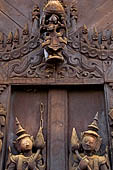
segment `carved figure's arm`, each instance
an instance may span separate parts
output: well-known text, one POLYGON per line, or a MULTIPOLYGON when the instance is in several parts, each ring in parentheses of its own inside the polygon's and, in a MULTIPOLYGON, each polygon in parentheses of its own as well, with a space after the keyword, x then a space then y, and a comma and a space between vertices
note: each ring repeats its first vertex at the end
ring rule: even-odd
POLYGON ((36 162, 36 166, 37 166, 39 170, 45 170, 45 163, 43 158, 41 154, 40 154, 36 162))

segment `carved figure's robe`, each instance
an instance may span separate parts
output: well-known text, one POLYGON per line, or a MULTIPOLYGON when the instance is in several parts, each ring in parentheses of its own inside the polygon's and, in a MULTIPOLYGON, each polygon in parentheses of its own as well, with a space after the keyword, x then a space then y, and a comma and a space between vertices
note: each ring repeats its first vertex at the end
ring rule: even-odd
MULTIPOLYGON (((86 158, 89 162, 88 165, 89 169, 88 167, 87 170, 109 170, 110 169, 109 166, 108 160, 106 156, 99 156, 97 155, 87 156, 83 154, 80 154, 81 156, 85 161, 86 158)), ((76 154, 73 154, 74 158, 74 162, 72 166, 72 169, 70 170, 80 170, 79 166, 80 160, 78 160, 76 154)))
MULTIPOLYGON (((22 154, 19 155, 11 155, 7 164, 7 170, 31 170, 28 168, 29 160, 32 159, 35 154, 30 155, 32 156, 26 157, 22 154)), ((45 170, 45 163, 44 165, 42 157, 40 154, 35 162, 36 162, 36 165, 34 169, 32 170, 45 170)))

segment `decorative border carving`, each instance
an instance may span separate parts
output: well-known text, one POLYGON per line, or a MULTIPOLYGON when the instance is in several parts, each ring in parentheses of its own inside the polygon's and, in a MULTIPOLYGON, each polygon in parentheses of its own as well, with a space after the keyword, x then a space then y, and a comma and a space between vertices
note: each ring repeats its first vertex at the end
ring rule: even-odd
MULTIPOLYGON (((77 25, 78 13, 76 3, 71 4, 70 12, 67 14, 67 8, 65 2, 56 0, 56 4, 60 2, 60 7, 65 11, 64 13, 68 19, 68 21, 65 26, 66 26, 65 30, 69 30, 66 36, 67 40, 66 45, 62 48, 62 52, 61 56, 63 55, 64 60, 62 63, 56 64, 54 62, 50 64, 47 63, 44 53, 44 50, 42 46, 42 37, 40 30, 42 29, 43 23, 40 23, 40 18, 43 18, 38 5, 34 6, 32 14, 32 30, 30 34, 29 27, 26 23, 23 29, 22 36, 20 39, 20 34, 18 28, 14 34, 10 32, 7 38, 6 42, 5 42, 3 33, 0 33, 0 61, 3 62, 3 66, 1 70, 4 74, 3 76, 1 72, 2 80, 6 79, 11 80, 15 78, 19 79, 22 78, 44 78, 51 79, 49 78, 62 79, 69 79, 78 80, 83 79, 92 80, 101 80, 101 82, 108 81, 112 79, 113 69, 112 71, 113 50, 112 45, 113 47, 113 31, 109 29, 109 34, 103 31, 100 35, 95 27, 92 34, 85 25, 77 30, 77 25)), ((50 22, 56 22, 54 16, 50 22)), ((44 11, 47 6, 47 4, 45 4, 44 11)), ((60 41, 62 37, 61 35, 60 41)))
POLYGON ((2 150, 3 140, 5 131, 6 117, 7 112, 6 111, 3 105, 0 103, 0 153, 2 150))

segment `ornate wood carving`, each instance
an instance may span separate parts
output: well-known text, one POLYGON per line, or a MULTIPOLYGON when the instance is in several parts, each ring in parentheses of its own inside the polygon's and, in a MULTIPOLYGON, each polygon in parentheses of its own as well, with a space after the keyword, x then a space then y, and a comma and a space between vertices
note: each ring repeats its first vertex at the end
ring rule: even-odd
POLYGON ((7 113, 3 105, 0 103, 0 153, 2 150, 3 140, 5 131, 6 119, 6 115, 7 113))
POLYGON ((21 38, 18 28, 15 33, 10 32, 8 36, 7 40, 4 40, 4 35, 0 32, 0 57, 0 61, 3 62, 3 66, 2 70, 5 74, 2 79, 5 77, 9 80, 16 78, 44 78, 51 79, 49 78, 60 79, 67 79, 67 78, 75 80, 98 80, 102 82, 109 80, 112 73, 109 68, 112 68, 112 32, 110 29, 107 33, 104 31, 100 34, 95 27, 93 32, 89 31, 85 24, 83 27, 77 29, 77 24, 78 12, 76 7, 76 3, 72 3, 69 13, 67 10, 66 3, 55 0, 47 2, 43 9, 43 13, 40 12, 38 5, 34 6, 32 14, 32 30, 30 33, 28 24, 25 24, 21 38), (55 60, 62 61, 62 63, 55 62, 57 61, 55 60), (58 7, 57 14, 55 11, 58 7), (45 61, 51 61, 52 61, 48 63, 45 61), (41 22, 38 21, 41 19, 41 22))
POLYGON ((97 169, 101 170, 102 169, 106 169, 104 170, 110 169, 110 167, 108 157, 108 153, 104 153, 106 154, 100 156, 98 153, 99 150, 101 145, 102 140, 99 134, 98 133, 99 128, 98 127, 98 112, 95 117, 93 122, 88 126, 88 130, 83 132, 81 135, 81 140, 79 140, 79 139, 76 132, 75 128, 73 128, 71 140, 71 149, 73 160, 71 164, 71 168, 69 169, 77 169, 81 170, 86 169, 92 170, 93 169, 97 169))
POLYGON ((1 95, 3 91, 7 88, 7 85, 0 85, 0 95, 1 95))
POLYGON ((45 145, 45 143, 42 131, 42 127, 40 127, 39 131, 36 137, 35 142, 33 138, 33 137, 28 134, 25 129, 23 129, 19 122, 17 118, 16 119, 16 123, 17 127, 16 132, 17 137, 15 142, 14 140, 15 149, 16 148, 19 153, 18 155, 14 155, 11 153, 11 149, 9 147, 9 159, 7 163, 7 170, 15 170, 15 168, 17 169, 21 169, 23 170, 27 168, 29 169, 44 170, 45 168, 45 164, 43 159, 42 154, 41 152, 45 145), (34 154, 32 151, 33 145, 33 141, 34 143, 34 147, 36 148, 36 152, 34 154))
MULTIPOLYGON (((68 9, 65 2, 58 0, 49 0, 43 7, 43 12, 39 9, 38 5, 35 5, 32 12, 32 29, 30 29, 28 24, 26 23, 21 33, 17 28, 15 32, 9 32, 9 35, 6 37, 4 33, 0 32, 0 81, 4 84, 8 84, 23 83, 28 84, 26 82, 34 83, 38 84, 40 79, 41 84, 49 84, 53 79, 56 84, 58 82, 74 84, 78 83, 87 84, 103 84, 107 82, 113 82, 113 30, 104 30, 100 33, 94 26, 93 30, 89 30, 85 24, 81 27, 77 28, 78 13, 76 5, 74 1, 68 9)), ((60 116, 64 115, 60 121, 58 117, 53 117, 55 107, 52 107, 53 111, 49 108, 51 116, 50 124, 52 124, 53 129, 51 129, 52 137, 49 139, 52 147, 54 148, 57 143, 62 149, 59 153, 53 149, 50 154, 50 164, 51 168, 57 169, 56 164, 57 163, 56 159, 61 158, 60 163, 58 169, 65 169, 67 165, 66 160, 62 160, 62 151, 64 152, 67 146, 67 140, 65 144, 64 135, 65 131, 64 126, 66 120, 64 107, 62 107, 60 102, 60 106, 63 111, 62 113, 60 109, 60 116), (57 127, 61 132, 60 136, 54 136, 54 130, 55 132, 57 127)), ((66 96, 67 96, 66 91, 63 97, 60 92, 57 97, 65 106, 67 105, 66 96)), ((108 95, 109 102, 109 106, 107 112, 113 105, 113 96, 110 91, 108 95)), ((7 85, 0 85, 0 93, 1 95, 7 85)), ((51 105, 55 104, 54 103, 54 98, 51 94, 51 105)), ((112 130, 112 126, 110 123, 111 138, 113 138, 112 130)), ((1 143, 2 145, 2 141, 0 138, 1 143)), ((109 85, 112 86, 112 83, 109 85)))

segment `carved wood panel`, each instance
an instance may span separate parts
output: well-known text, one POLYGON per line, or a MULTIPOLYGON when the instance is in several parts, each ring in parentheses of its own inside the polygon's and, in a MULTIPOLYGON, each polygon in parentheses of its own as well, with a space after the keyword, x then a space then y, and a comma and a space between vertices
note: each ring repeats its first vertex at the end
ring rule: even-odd
POLYGON ((46 162, 47 169, 60 169, 67 170, 69 163, 69 152, 71 133, 73 126, 77 124, 79 133, 84 130, 97 111, 100 112, 99 120, 100 124, 101 134, 104 140, 102 151, 105 150, 105 145, 109 145, 109 156, 111 164, 113 159, 112 150, 112 113, 109 114, 109 121, 108 118, 108 111, 113 108, 112 86, 113 78, 113 71, 112 67, 113 63, 113 35, 112 18, 113 12, 112 8, 113 4, 113 0, 99 0, 101 1, 80 0, 79 2, 66 0, 62 1, 55 0, 51 1, 28 0, 26 5, 26 0, 14 0, 1 0, 0 3, 0 84, 0 109, 4 113, 0 114, 1 126, 1 134, 0 142, 3 143, 3 150, 1 146, 0 168, 4 170, 8 154, 8 147, 10 144, 12 148, 12 152, 16 153, 13 147, 12 142, 15 136, 14 127, 14 119, 17 116, 27 130, 35 136, 38 128, 40 119, 39 108, 41 101, 45 103, 44 122, 44 135, 46 142, 46 148, 44 151, 44 158, 46 162), (76 86, 76 88, 69 89, 66 85, 73 85, 69 88, 76 86), (79 127, 78 120, 82 121, 83 125, 79 127), (77 85, 83 85, 84 90, 81 88, 77 88, 77 85), (87 121, 82 113, 83 111, 87 116, 87 121), (5 126, 5 121, 7 121, 7 130, 5 126), (45 85, 43 88, 36 85, 45 85), (8 131, 7 140, 5 138, 8 131), (90 87, 91 83, 95 86, 90 87), (85 85, 89 85, 86 89, 85 85))
MULTIPOLYGON (((13 86, 11 92, 10 112, 8 124, 7 145, 7 150, 5 151, 6 155, 5 160, 7 160, 8 152, 8 146, 11 146, 11 150, 13 154, 18 154, 14 148, 13 141, 16 137, 15 133, 16 129, 15 122, 15 117, 17 116, 22 125, 26 130, 27 132, 35 137, 40 125, 40 103, 43 102, 44 104, 44 112, 43 116, 44 120, 44 136, 46 143, 46 147, 43 152, 44 158, 46 161, 46 165, 47 169, 56 169, 56 170, 61 168, 65 170, 69 168, 69 159, 71 151, 70 148, 71 133, 73 127, 77 128, 78 135, 82 132, 87 129, 87 125, 90 123, 94 116, 97 111, 99 112, 99 133, 103 139, 102 145, 100 150, 101 154, 105 153, 106 146, 110 146, 108 144, 109 134, 107 130, 108 128, 105 112, 105 103, 103 95, 104 90, 102 86, 86 86, 84 89, 83 86, 79 87, 69 86, 71 87, 50 87, 52 88, 46 86, 42 87, 38 86, 13 86), (84 119, 85 116, 88 119, 84 119)), ((6 161, 4 165, 6 165, 6 161)))
MULTIPOLYGON (((43 130, 45 141, 47 141, 47 122, 48 116, 47 118, 48 113, 47 108, 47 98, 48 92, 46 88, 44 88, 33 86, 13 86, 11 90, 10 110, 9 112, 10 112, 8 123, 7 138, 7 152, 6 161, 7 159, 8 153, 8 149, 9 145, 11 147, 11 151, 13 154, 17 154, 17 152, 14 146, 14 142, 16 137, 16 128, 17 130, 16 123, 16 116, 22 126, 30 135, 34 137, 34 139, 35 139, 40 127, 41 114, 40 107, 41 103, 43 103, 44 107, 44 111, 42 117, 44 125, 43 123, 44 130, 43 128, 43 130)), ((47 147, 46 146, 43 152, 45 161, 46 161, 46 156, 47 150, 46 152, 47 147)), ((46 144, 47 146, 47 143, 46 144)))

